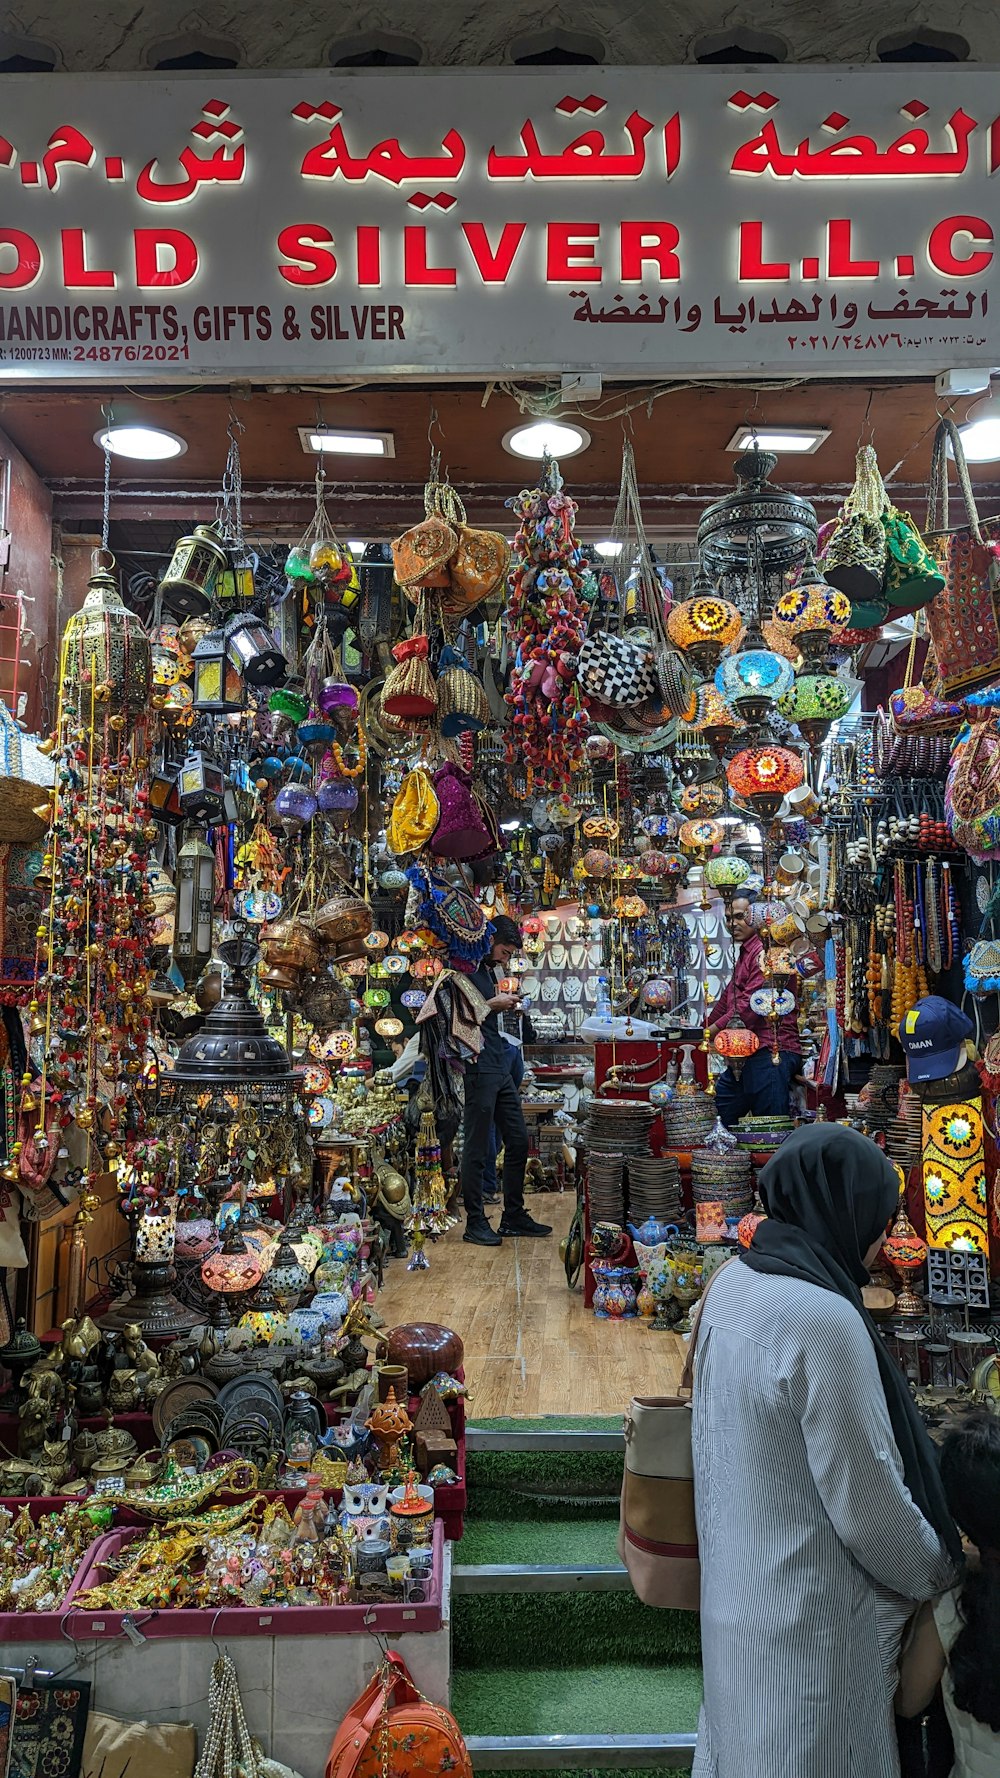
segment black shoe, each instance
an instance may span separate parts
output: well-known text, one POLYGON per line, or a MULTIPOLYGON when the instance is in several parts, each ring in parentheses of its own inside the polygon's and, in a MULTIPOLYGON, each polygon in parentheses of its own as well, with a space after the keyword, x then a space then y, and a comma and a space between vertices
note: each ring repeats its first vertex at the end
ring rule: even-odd
POLYGON ((502 1245, 502 1236, 492 1228, 485 1216, 469 1219, 463 1235, 463 1240, 470 1243, 490 1247, 502 1245))
POLYGON ((509 1236, 543 1237, 552 1234, 552 1226, 536 1221, 525 1209, 517 1212, 506 1213, 502 1216, 499 1231, 500 1237, 509 1236))

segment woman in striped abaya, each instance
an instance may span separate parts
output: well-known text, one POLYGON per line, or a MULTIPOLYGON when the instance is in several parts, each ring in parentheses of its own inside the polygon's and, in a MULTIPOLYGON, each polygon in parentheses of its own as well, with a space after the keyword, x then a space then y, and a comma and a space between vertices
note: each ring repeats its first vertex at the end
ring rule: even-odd
POLYGON ((762 1172, 759 1186, 767 1214, 748 1249, 712 1282, 698 1333, 692 1427, 696 1506, 701 1560, 704 1697, 694 1778, 897 1778, 899 1768, 893 1713, 901 1633, 916 1604, 952 1585, 962 1546, 947 1509, 934 1452, 909 1391, 862 1304, 861 1288, 899 1202, 898 1176, 876 1145, 861 1134, 834 1124, 796 1130, 762 1172))

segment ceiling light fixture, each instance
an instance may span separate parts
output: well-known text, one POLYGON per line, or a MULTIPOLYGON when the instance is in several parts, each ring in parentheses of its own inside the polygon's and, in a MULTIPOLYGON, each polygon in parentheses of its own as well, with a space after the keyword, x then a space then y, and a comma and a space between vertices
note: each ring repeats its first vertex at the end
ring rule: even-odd
POLYGON ((613 540, 607 539, 595 543, 594 547, 597 554, 605 558, 612 558, 621 554, 622 544, 613 540))
POLYGON ((360 540, 349 540, 347 542, 347 546, 355 558, 362 556, 366 546, 364 542, 360 540))
POLYGON ((970 408, 965 420, 958 428, 967 460, 974 463, 1000 461, 1000 403, 994 401, 991 393, 970 408))
POLYGON ((137 424, 123 424, 103 428, 94 434, 94 440, 102 450, 107 449, 116 455, 145 460, 166 460, 184 454, 188 448, 185 439, 164 429, 137 424))
POLYGON ((395 458, 394 436, 391 432, 345 430, 311 426, 301 426, 297 428, 303 450, 308 454, 329 454, 395 458))
POLYGON ((819 427, 802 427, 768 428, 743 425, 734 432, 726 448, 728 452, 741 453, 752 449, 755 443, 763 450, 781 454, 813 454, 831 436, 831 429, 819 427))
POLYGON ((520 425, 507 432, 502 439, 503 448, 513 455, 534 460, 541 460, 546 453, 557 458, 569 457, 586 449, 591 443, 591 435, 579 425, 567 421, 545 419, 520 425))

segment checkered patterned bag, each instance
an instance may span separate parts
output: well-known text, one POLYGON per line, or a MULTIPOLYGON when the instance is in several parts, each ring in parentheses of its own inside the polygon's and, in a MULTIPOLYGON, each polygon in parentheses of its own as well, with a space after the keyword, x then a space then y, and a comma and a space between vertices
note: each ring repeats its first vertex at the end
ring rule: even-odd
POLYGON ((595 697, 603 703, 617 707, 636 706, 655 696, 659 688, 654 653, 648 645, 608 632, 598 632, 587 637, 581 647, 578 662, 578 677, 580 686, 585 695, 595 697))

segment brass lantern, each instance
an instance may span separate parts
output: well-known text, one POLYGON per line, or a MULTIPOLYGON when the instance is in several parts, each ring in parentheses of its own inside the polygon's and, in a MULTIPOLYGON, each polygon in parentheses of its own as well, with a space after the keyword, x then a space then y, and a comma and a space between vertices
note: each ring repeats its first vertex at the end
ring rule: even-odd
POLYGON ((60 669, 64 706, 89 728, 92 716, 102 721, 105 715, 135 717, 148 709, 152 691, 151 646, 142 620, 124 605, 114 572, 115 558, 108 552, 106 564, 100 560, 102 552, 94 551, 92 572, 82 607, 68 619, 63 639, 60 669))
POLYGON ((182 618, 205 615, 209 611, 219 576, 228 564, 228 555, 221 533, 213 526, 197 525, 191 534, 181 538, 175 546, 171 561, 159 587, 163 609, 173 617, 182 618))
POLYGON ((178 768, 176 764, 167 763, 150 775, 148 790, 148 805, 151 819, 163 826, 176 827, 184 821, 185 816, 180 804, 178 788, 178 768))
POLYGON ((225 630, 225 645, 229 663, 251 685, 257 687, 270 687, 283 683, 288 673, 288 664, 272 633, 262 621, 251 612, 242 612, 231 619, 225 630))
POLYGON ((201 750, 195 749, 187 755, 180 768, 178 776, 178 797, 184 819, 210 825, 221 824, 226 818, 225 795, 227 779, 222 768, 201 750))
POLYGON ((223 628, 209 630, 196 645, 193 656, 194 670, 193 710, 219 715, 241 712, 246 707, 247 693, 241 674, 227 653, 226 632, 223 628))
POLYGON ((194 835, 186 841, 178 853, 176 874, 177 888, 173 957, 188 987, 193 984, 211 959, 213 947, 213 910, 215 879, 215 855, 203 840, 194 835))

